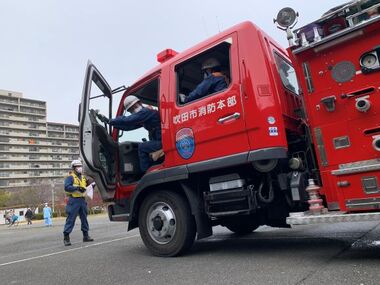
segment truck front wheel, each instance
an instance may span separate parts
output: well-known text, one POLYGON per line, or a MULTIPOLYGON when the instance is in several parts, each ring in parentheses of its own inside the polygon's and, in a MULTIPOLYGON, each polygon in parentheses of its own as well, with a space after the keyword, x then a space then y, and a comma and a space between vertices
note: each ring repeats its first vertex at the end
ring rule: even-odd
POLYGON ((194 241, 196 230, 194 218, 191 213, 188 203, 182 196, 177 193, 170 191, 159 191, 147 196, 141 206, 138 219, 141 238, 148 249, 156 256, 176 256, 184 252, 191 247, 194 241))

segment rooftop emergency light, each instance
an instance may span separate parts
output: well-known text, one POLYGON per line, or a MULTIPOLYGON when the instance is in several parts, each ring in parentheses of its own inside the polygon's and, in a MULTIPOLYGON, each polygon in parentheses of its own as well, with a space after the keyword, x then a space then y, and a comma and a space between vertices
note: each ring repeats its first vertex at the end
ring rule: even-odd
POLYGON ((162 63, 168 60, 178 54, 179 53, 172 49, 166 49, 157 54, 157 61, 160 63, 162 63))

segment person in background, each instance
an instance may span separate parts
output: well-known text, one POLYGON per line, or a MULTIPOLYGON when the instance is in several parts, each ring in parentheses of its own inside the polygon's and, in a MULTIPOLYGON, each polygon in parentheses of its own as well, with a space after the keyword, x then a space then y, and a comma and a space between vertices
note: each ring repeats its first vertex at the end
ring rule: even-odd
POLYGON ((204 75, 203 81, 191 92, 187 96, 184 94, 179 94, 180 99, 181 103, 186 103, 203 97, 216 92, 221 91, 227 88, 227 84, 225 74, 222 73, 221 66, 220 62, 215 58, 210 58, 203 62, 202 67, 202 71, 204 75))
POLYGON ((16 215, 14 210, 11 210, 10 215, 9 213, 10 217, 10 223, 8 227, 9 227, 16 224, 16 222, 18 226, 19 220, 18 222, 19 216, 16 215))
POLYGON ((48 203, 45 203, 45 205, 43 209, 43 214, 45 225, 45 226, 49 227, 52 226, 52 211, 50 207, 49 208, 48 203))
POLYGON ((33 213, 31 209, 29 208, 28 208, 25 214, 25 217, 27 221, 27 225, 32 225, 32 221, 33 213))
POLYGON ((10 225, 11 223, 11 213, 10 209, 8 212, 6 209, 4 216, 5 220, 5 224, 6 224, 10 225))
POLYGON ((71 164, 72 171, 70 173, 66 178, 64 182, 64 189, 68 199, 66 207, 66 212, 67 216, 63 231, 64 239, 64 246, 71 246, 70 235, 74 227, 76 218, 79 214, 81 222, 81 230, 83 234, 83 242, 90 242, 95 241, 89 235, 89 226, 87 218, 87 203, 85 199, 86 192, 86 188, 88 185, 88 181, 82 173, 82 164, 80 160, 73 160, 71 164))

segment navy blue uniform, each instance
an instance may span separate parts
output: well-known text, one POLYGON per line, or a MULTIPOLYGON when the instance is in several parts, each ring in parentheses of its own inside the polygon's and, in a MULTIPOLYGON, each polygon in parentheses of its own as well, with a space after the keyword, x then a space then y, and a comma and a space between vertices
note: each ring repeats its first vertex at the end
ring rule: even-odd
MULTIPOLYGON (((72 176, 68 176, 64 182, 64 187, 65 191, 69 197, 68 202, 66 206, 66 212, 67 216, 66 221, 63 232, 65 236, 70 234, 74 228, 76 217, 79 215, 81 222, 81 231, 83 232, 83 236, 88 236, 89 226, 87 219, 87 203, 84 197, 73 197, 69 194, 78 191, 78 186, 74 186, 74 180, 72 176)), ((81 174, 76 173, 76 174, 80 181, 82 178, 81 174)))
POLYGON ((189 93, 187 97, 186 96, 184 104, 185 103, 198 99, 210 94, 223 90, 227 88, 227 84, 225 79, 224 76, 215 76, 211 74, 205 78, 193 91, 189 93))
POLYGON ((150 141, 139 144, 138 151, 140 162, 140 166, 141 170, 145 172, 152 164, 149 153, 156 151, 162 148, 161 135, 161 125, 159 113, 158 111, 143 107, 141 110, 128 116, 119 116, 113 119, 111 119, 109 123, 116 128, 121 130, 128 131, 137 129, 143 126, 149 133, 149 139, 150 141))

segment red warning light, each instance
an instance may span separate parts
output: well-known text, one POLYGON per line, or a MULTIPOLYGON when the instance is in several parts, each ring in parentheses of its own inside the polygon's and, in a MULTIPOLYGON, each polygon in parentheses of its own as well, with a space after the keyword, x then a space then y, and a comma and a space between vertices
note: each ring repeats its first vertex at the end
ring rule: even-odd
POLYGON ((179 53, 172 49, 166 49, 157 54, 157 61, 160 63, 162 63, 173 57, 179 53))

